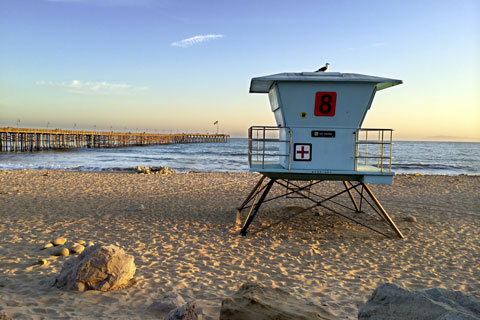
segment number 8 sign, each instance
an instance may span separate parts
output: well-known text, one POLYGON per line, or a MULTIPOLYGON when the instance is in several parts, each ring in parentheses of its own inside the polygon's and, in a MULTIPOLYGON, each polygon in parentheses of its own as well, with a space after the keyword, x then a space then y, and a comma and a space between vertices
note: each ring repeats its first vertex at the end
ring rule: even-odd
POLYGON ((335 115, 336 101, 337 96, 336 92, 316 92, 315 99, 315 104, 314 115, 317 116, 325 116, 332 117, 335 115))

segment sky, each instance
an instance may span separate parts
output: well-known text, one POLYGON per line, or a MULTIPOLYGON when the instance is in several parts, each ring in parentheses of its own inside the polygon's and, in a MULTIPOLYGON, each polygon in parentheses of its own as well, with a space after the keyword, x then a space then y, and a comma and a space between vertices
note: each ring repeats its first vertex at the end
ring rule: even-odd
POLYGON ((480 141, 480 0, 366 1, 332 0, 261 1, 188 0, 0 0, 0 126, 153 132, 216 132, 214 122, 219 120, 219 131, 244 138, 250 125, 276 125, 266 94, 248 94, 251 78, 275 73, 314 71, 329 61, 330 71, 371 75, 404 80, 404 84, 378 92, 363 125, 368 128, 393 128, 395 140, 439 140, 480 141))

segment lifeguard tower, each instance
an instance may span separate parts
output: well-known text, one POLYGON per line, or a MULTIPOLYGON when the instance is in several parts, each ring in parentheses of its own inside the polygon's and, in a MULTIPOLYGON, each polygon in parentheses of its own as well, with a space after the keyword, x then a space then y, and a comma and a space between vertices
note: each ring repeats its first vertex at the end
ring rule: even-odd
POLYGON ((278 126, 253 126, 249 128, 248 158, 250 171, 262 173, 261 178, 237 211, 237 224, 242 210, 250 209, 240 233, 245 236, 249 226, 263 203, 280 197, 266 198, 274 183, 286 189, 284 196, 305 198, 312 201, 313 205, 305 210, 319 206, 389 237, 389 235, 358 220, 367 205, 377 213, 381 220, 387 224, 398 237, 404 237, 381 204, 376 198, 367 184, 392 184, 394 174, 391 170, 392 156, 392 129, 365 129, 361 127, 367 112, 370 108, 376 92, 403 83, 399 80, 358 74, 330 72, 303 72, 299 73, 283 73, 253 78, 250 85, 250 93, 268 93, 271 108, 278 126), (333 180, 342 182, 344 190, 332 195, 320 195, 313 192, 312 187, 320 182, 333 180), (354 213, 354 218, 326 204, 341 195, 349 196, 352 207, 347 209, 354 213))

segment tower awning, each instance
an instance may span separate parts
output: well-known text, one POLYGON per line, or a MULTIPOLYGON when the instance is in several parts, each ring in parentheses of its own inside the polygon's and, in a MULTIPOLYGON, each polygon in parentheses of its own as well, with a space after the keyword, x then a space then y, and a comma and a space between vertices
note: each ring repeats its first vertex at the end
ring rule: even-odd
POLYGON ((358 82, 375 83, 377 91, 380 90, 403 83, 402 80, 393 79, 352 73, 324 72, 302 72, 298 73, 282 73, 260 77, 252 78, 249 93, 268 93, 270 89, 275 82, 354 82, 358 82))

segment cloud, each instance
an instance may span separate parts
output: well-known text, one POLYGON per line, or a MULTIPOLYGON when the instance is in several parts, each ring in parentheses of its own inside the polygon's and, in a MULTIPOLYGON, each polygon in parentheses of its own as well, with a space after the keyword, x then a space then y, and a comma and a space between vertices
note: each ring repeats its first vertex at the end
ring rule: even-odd
POLYGON ((83 82, 79 80, 73 80, 69 83, 61 82, 52 82, 40 81, 35 84, 42 86, 48 86, 62 88, 66 89, 71 92, 79 93, 96 94, 129 94, 141 91, 147 90, 149 88, 144 86, 145 87, 133 86, 128 84, 122 83, 96 82, 83 82))
POLYGON ((181 47, 185 48, 200 43, 216 39, 224 37, 224 35, 214 34, 209 34, 207 35, 198 35, 196 36, 171 43, 171 46, 176 47, 181 47))

